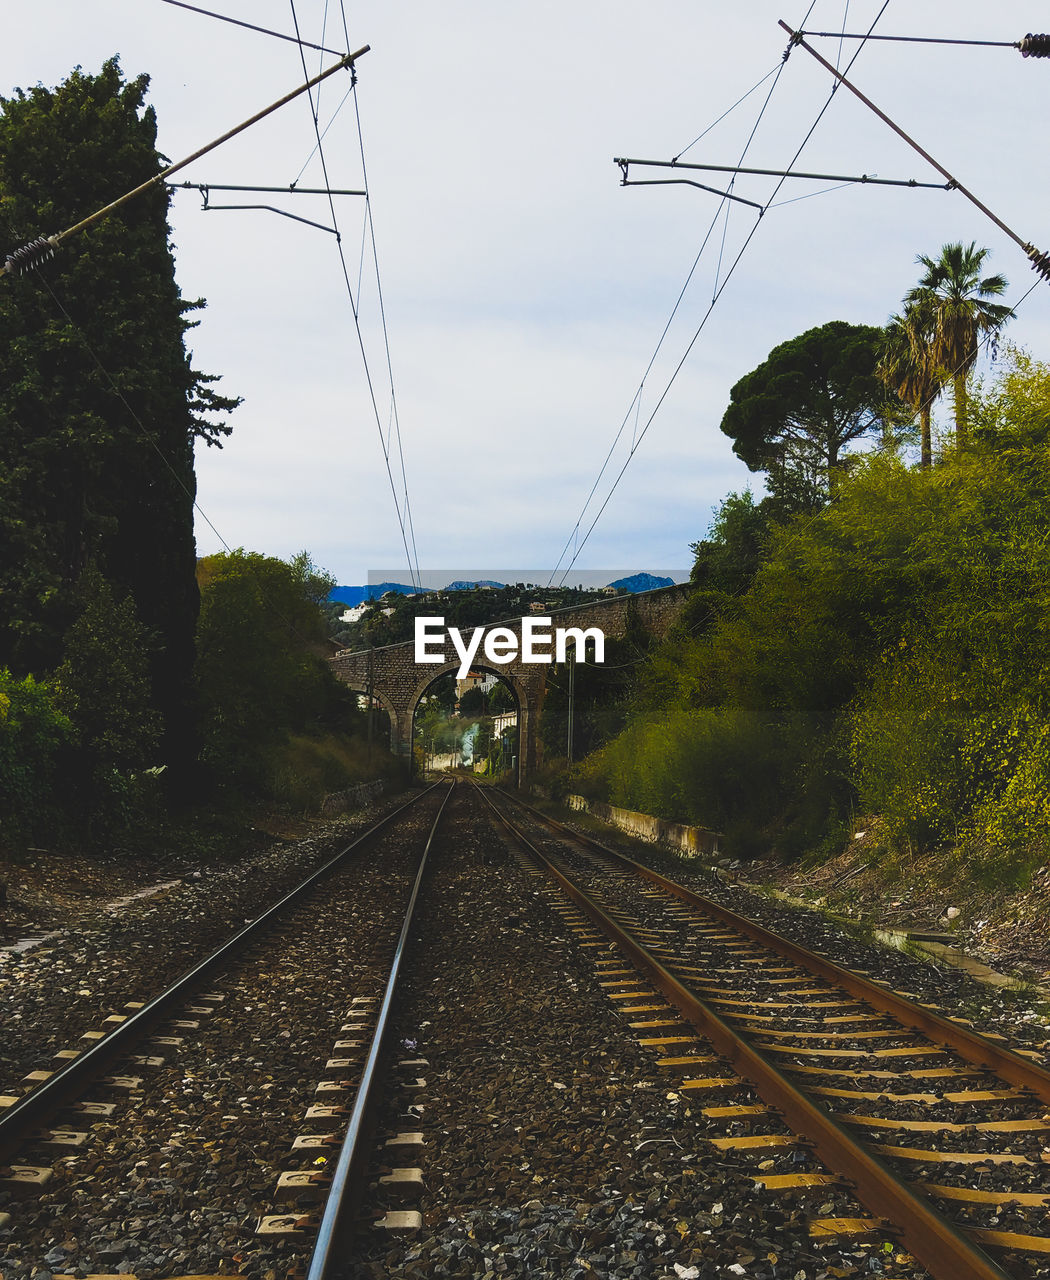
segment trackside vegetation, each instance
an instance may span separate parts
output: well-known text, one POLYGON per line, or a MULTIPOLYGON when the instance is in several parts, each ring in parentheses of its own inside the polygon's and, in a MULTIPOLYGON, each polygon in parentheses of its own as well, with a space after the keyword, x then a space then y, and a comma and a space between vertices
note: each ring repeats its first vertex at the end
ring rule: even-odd
POLYGON ((577 785, 616 804, 723 829, 741 854, 776 849, 789 856, 840 845, 860 815, 876 815, 886 851, 901 855, 937 847, 961 850, 970 866, 992 877, 1019 876, 1050 852, 1050 647, 1050 368, 1022 351, 1007 348, 989 385, 969 392, 966 443, 948 446, 934 467, 911 467, 890 451, 854 456, 833 480, 831 500, 818 512, 784 517, 771 501, 732 494, 696 555, 696 595, 678 630, 641 669, 628 724, 582 765, 577 785))
MULTIPOLYGON (((168 194, 156 187, 72 241, 54 260, 0 285, 0 345, 5 355, 0 404, 0 858, 27 846, 154 847, 161 832, 183 848, 193 832, 256 819, 272 808, 298 813, 315 810, 322 795, 398 768, 378 746, 369 752, 357 702, 329 673, 325 599, 334 583, 302 554, 287 562, 238 550, 197 562, 193 528, 195 447, 221 444, 238 400, 217 394, 212 377, 193 368, 184 338, 203 302, 182 299, 176 283, 167 220, 168 194)), ((155 116, 146 104, 147 76, 126 80, 115 58, 93 75, 77 69, 54 91, 40 86, 0 101, 0 253, 69 225, 160 172, 155 116)))

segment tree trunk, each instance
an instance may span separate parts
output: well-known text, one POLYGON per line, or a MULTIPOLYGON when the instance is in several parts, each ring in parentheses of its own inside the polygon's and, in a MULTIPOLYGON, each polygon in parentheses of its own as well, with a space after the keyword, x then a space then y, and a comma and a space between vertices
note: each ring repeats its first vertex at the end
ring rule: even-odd
POLYGON ((932 407, 930 403, 926 401, 920 409, 921 448, 920 467, 926 469, 932 465, 932 431, 931 427, 932 407))

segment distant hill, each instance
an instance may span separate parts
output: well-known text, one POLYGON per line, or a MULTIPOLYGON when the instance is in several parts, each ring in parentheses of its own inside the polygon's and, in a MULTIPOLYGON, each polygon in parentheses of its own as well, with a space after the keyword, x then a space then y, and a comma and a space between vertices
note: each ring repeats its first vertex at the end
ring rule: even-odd
POLYGON ((648 591, 674 585, 674 579, 669 577, 659 577, 643 572, 620 579, 608 584, 611 588, 621 588, 635 593, 648 591))
POLYGON ((360 586, 337 586, 332 589, 328 597, 331 602, 342 603, 350 607, 356 606, 367 600, 377 599, 390 591, 405 595, 420 594, 420 589, 413 586, 390 582, 360 586))
POLYGON ((445 590, 471 590, 475 588, 484 588, 503 589, 506 584, 492 580, 483 580, 455 580, 447 584, 445 590))

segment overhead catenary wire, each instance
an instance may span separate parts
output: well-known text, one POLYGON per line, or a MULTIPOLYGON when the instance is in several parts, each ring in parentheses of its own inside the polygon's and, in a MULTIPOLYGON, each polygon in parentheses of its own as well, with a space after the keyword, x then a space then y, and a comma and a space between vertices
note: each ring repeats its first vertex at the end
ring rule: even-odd
POLYGON ((162 2, 247 29, 279 39, 293 43, 305 43, 311 48, 319 51, 340 56, 343 51, 330 49, 322 45, 299 41, 296 37, 196 6, 186 3, 182 0, 162 0, 162 2))
MULTIPOLYGON (((362 245, 358 287, 360 292, 363 278, 364 242, 366 228, 371 240, 377 292, 391 395, 390 413, 397 438, 408 528, 418 585, 422 585, 411 505, 409 500, 407 476, 394 381, 385 303, 383 295, 371 202, 367 192, 367 167, 360 111, 360 102, 355 94, 354 105, 361 165, 366 187, 366 227, 362 227, 362 245)), ((338 0, 344 38, 349 46, 349 32, 345 0, 338 0)), ((327 20, 329 0, 325 0, 325 24, 327 20)))
MULTIPOLYGON (((711 301, 684 352, 672 371, 636 442, 628 453, 601 505, 587 529, 582 541, 578 543, 572 557, 563 574, 563 579, 572 568, 613 496, 621 480, 678 377, 725 289, 748 248, 762 220, 761 210, 711 301)), ((787 168, 792 169, 834 98, 836 85, 832 90, 800 144, 787 168)), ((787 179, 780 177, 764 208, 770 207, 787 179)), ((889 6, 889 0, 884 0, 871 25, 872 31, 889 6)), ((848 72, 864 48, 863 43, 854 53, 847 67, 848 72)), ((790 44, 785 54, 785 61, 791 50, 790 44)), ((812 3, 806 16, 814 8, 812 3)))
MULTIPOLYGON (((361 325, 359 304, 355 297, 342 240, 334 199, 329 195, 330 214, 342 273, 350 305, 373 412, 384 458, 385 466, 398 520, 409 571, 414 586, 420 586, 418 563, 413 561, 409 538, 407 478, 404 483, 405 511, 399 500, 390 460, 389 444, 384 434, 377 396, 361 325)), ((327 188, 331 187, 318 114, 311 87, 317 78, 311 79, 306 63, 305 48, 301 42, 299 51, 317 146, 317 154, 327 188)), ((290 0, 291 14, 297 37, 301 34, 294 0, 290 0)), ((366 179, 366 211, 369 208, 366 179)), ((400 451, 400 431, 398 426, 397 434, 400 451)))
MULTIPOLYGON (((420 574, 413 519, 408 496, 408 484, 393 373, 385 305, 382 288, 371 203, 367 193, 367 168, 360 112, 360 102, 355 94, 354 105, 361 164, 366 186, 366 227, 372 243, 372 255, 376 276, 376 284, 391 393, 391 416, 397 437, 410 540, 419 586, 422 581, 420 574)), ((339 0, 339 6, 344 38, 349 46, 349 34, 345 0, 339 0)), ((361 265, 359 275, 359 293, 363 277, 364 239, 365 226, 362 235, 361 265)), ((327 21, 329 0, 325 0, 325 25, 327 21)))
POLYGON ((724 112, 685 147, 680 150, 674 158, 677 160, 706 136, 725 119, 767 80, 778 73, 783 68, 783 60, 780 60, 777 64, 728 108, 724 112))
MULTIPOLYGON (((409 500, 407 476, 396 396, 385 304, 379 267, 379 261, 370 199, 366 196, 366 221, 372 249, 372 259, 375 269, 376 288, 382 329, 391 397, 390 407, 392 422, 398 446, 409 538, 417 576, 417 585, 421 585, 413 519, 409 500)), ((368 189, 367 170, 359 101, 355 96, 355 113, 362 171, 368 189)))
MULTIPOLYGON (((686 634, 691 637, 703 630, 716 615, 715 606, 709 606, 705 615, 686 629, 686 634)), ((642 654, 638 658, 611 668, 608 664, 602 664, 604 670, 612 670, 625 669, 645 663, 649 658, 650 654, 642 654)), ((1036 289, 1040 282, 1035 280, 1011 308, 1015 314, 1036 289)), ((979 352, 990 345, 998 335, 996 330, 985 332, 978 345, 979 352)), ((927 397, 921 408, 931 408, 942 393, 943 389, 939 388, 927 397)), ((730 599, 739 599, 750 589, 744 585, 728 593, 730 599)), ((951 381, 955 374, 962 371, 963 366, 961 362, 954 370, 949 371, 947 381, 951 381)), ((564 693, 563 686, 555 686, 561 688, 564 693)))
MULTIPOLYGON (((352 82, 336 109, 332 114, 326 126, 321 132, 321 141, 325 138, 339 116, 348 99, 354 94, 355 87, 352 82)), ((295 187, 317 153, 318 145, 316 142, 300 169, 296 177, 290 185, 295 187)))
POLYGON ((822 188, 819 190, 773 203, 768 206, 769 209, 783 207, 787 205, 805 200, 814 199, 824 195, 846 189, 857 184, 850 182, 844 182, 834 186, 822 188))
MULTIPOLYGON (((572 561, 562 576, 562 583, 578 555, 579 547, 577 541, 581 525, 633 412, 637 419, 645 386, 691 283, 717 222, 720 207, 713 216, 656 344, 631 403, 611 443, 594 481, 548 580, 548 587, 552 584, 570 547, 576 545, 572 561)), ((772 71, 765 76, 733 105, 730 111, 743 102, 751 93, 772 76, 773 80, 739 157, 743 162, 771 100, 785 65, 783 58, 772 71)), ((815 6, 816 0, 812 0, 803 21, 807 19, 815 6)), ((713 125, 694 140, 690 147, 714 127, 713 125)), ((730 113, 724 112, 715 125, 730 113)), ((632 454, 636 444, 632 438, 632 454)))

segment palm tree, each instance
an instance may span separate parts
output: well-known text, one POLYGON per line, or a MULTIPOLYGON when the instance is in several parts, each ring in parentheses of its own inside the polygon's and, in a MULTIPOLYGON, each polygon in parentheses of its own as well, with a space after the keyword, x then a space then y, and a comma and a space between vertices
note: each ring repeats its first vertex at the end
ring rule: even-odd
POLYGON ((1003 294, 1007 287, 1007 279, 998 274, 981 279, 981 271, 989 250, 971 243, 967 248, 960 243, 944 245, 937 261, 920 254, 917 261, 926 271, 919 284, 904 297, 906 306, 932 307, 933 326, 930 350, 932 361, 953 384, 957 443, 963 446, 967 437, 967 377, 976 360, 982 335, 996 332, 1014 313, 1010 307, 990 300, 1003 294))
POLYGON ((920 466, 927 469, 932 463, 932 437, 931 424, 933 403, 944 386, 945 376, 933 358, 933 340, 935 332, 935 316, 931 298, 925 298, 908 305, 902 315, 892 315, 886 330, 882 349, 876 372, 887 387, 909 405, 919 417, 921 436, 920 466))

